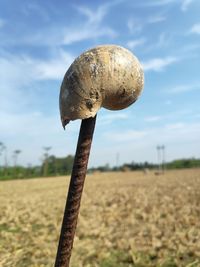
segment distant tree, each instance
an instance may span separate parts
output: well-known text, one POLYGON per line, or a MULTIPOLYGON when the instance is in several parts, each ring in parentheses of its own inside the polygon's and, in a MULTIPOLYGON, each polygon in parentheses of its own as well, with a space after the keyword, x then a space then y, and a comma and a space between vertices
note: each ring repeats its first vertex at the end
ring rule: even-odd
POLYGON ((200 159, 191 158, 189 159, 181 159, 175 160, 171 162, 167 163, 167 168, 171 169, 175 169, 190 168, 195 168, 200 167, 200 159))
MULTIPOLYGON (((48 157, 48 175, 54 176, 59 175, 65 175, 71 173, 72 168, 74 159, 75 158, 71 155, 66 156, 68 157, 62 158, 56 158, 56 157, 52 155, 48 157)), ((46 168, 46 164, 45 159, 42 164, 42 170, 44 174, 44 169, 46 168)))

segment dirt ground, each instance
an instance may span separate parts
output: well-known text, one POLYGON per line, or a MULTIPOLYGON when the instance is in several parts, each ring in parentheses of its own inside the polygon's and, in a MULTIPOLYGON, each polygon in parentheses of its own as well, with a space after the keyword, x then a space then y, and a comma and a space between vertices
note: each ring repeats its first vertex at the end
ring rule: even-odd
MULTIPOLYGON (((114 266, 125 267, 131 266, 166 267, 200 267, 200 169, 194 170, 168 171, 163 175, 156 175, 152 172, 145 174, 141 172, 103 173, 91 174, 87 176, 83 196, 77 230, 71 262, 71 267, 110 267, 114 266)), ((0 182, 0 267, 40 267, 53 266, 56 252, 67 189, 69 177, 57 177, 26 180, 20 180, 0 182)))

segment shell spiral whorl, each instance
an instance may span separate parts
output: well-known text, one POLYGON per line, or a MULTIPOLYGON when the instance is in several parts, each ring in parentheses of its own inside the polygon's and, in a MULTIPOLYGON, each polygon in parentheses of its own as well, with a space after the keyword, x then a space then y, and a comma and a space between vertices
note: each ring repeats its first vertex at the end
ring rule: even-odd
POLYGON ((122 47, 114 45, 102 45, 87 51, 80 55, 71 65, 65 75, 61 86, 60 97, 60 107, 61 119, 64 126, 71 120, 80 119, 84 119, 95 116, 100 107, 112 110, 119 110, 127 107, 136 101, 144 85, 144 74, 138 59, 129 51, 122 47))

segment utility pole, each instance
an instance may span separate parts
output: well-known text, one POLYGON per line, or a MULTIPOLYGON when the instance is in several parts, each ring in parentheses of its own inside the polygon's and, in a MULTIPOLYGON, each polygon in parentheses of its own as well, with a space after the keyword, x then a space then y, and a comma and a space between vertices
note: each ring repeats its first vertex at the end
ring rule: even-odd
POLYGON ((157 152, 158 166, 158 173, 160 173, 161 167, 161 153, 160 155, 161 146, 158 145, 156 148, 157 148, 157 152))
POLYGON ((162 170, 164 174, 165 171, 165 146, 163 145, 161 146, 162 154, 162 170))
POLYGON ((44 164, 44 169, 43 176, 47 176, 48 174, 48 162, 49 154, 48 153, 51 148, 52 147, 44 147, 43 149, 45 150, 44 157, 45 157, 44 164))
POLYGON ((118 152, 116 155, 116 169, 118 172, 119 164, 119 158, 120 156, 118 152))
MULTIPOLYGON (((4 145, 1 141, 0 143, 0 157, 3 153, 4 149, 4 145)), ((0 175, 1 173, 1 165, 0 167, 0 175)), ((3 171, 3 163, 2 165, 2 169, 3 171)), ((3 173, 4 172, 2 172, 2 173, 3 173)))
POLYGON ((8 163, 7 158, 7 148, 4 144, 4 176, 8 175, 7 174, 8 163))
POLYGON ((160 175, 161 171, 163 174, 165 171, 165 146, 163 145, 159 145, 155 148, 157 149, 158 165, 158 172, 160 175))

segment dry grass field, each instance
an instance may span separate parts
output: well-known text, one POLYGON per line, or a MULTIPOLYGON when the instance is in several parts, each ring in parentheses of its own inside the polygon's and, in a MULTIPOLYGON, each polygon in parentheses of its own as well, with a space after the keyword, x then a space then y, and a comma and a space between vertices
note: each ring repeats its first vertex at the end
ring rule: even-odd
MULTIPOLYGON (((86 179, 78 225, 71 262, 71 267, 110 267, 114 266, 123 267, 135 266, 140 267, 173 267, 177 266, 200 267, 200 169, 195 170, 169 171, 164 175, 156 176, 152 173, 146 174, 139 172, 108 173, 88 175, 86 179)), ((32 267, 53 266, 65 201, 69 177, 58 177, 41 179, 23 180, 0 182, 0 267, 32 267)))

